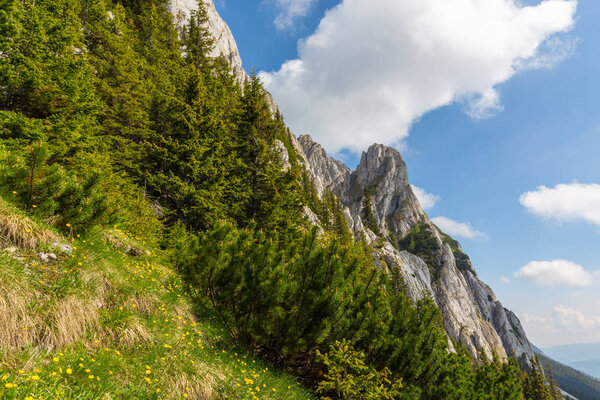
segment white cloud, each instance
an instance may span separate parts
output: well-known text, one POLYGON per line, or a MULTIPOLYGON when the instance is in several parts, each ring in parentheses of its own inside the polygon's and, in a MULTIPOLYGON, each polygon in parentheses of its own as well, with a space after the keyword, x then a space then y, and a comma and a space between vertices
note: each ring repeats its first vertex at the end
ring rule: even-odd
POLYGON ((469 223, 458 222, 446 217, 435 217, 437 218, 432 218, 432 222, 445 233, 451 236, 456 236, 465 238, 470 239, 485 239, 489 237, 485 233, 478 231, 471 227, 469 223))
POLYGON ((583 220, 600 227, 600 185, 596 184, 587 184, 573 183, 571 184, 560 184, 552 188, 541 186, 534 191, 528 192, 520 196, 520 202, 529 212, 542 217, 559 221, 566 221, 583 220))
POLYGON ((586 316, 581 312, 565 306, 555 306, 553 315, 554 319, 559 325, 571 330, 588 329, 600 327, 600 317, 594 317, 586 316))
POLYGON ((505 284, 510 284, 511 282, 510 278, 509 278, 505 276, 500 276, 500 281, 505 284))
POLYGON ((491 88, 481 93, 476 93, 468 96, 467 101, 468 105, 467 114, 473 119, 483 119, 488 118, 504 110, 504 108, 500 103, 500 99, 498 93, 495 89, 491 88))
POLYGON ((540 316, 533 314, 528 313, 524 313, 520 316, 520 320, 521 320, 526 323, 532 322, 537 323, 548 323, 552 321, 552 319, 548 317, 540 316))
POLYGON ((600 341, 600 317, 596 316, 587 315, 580 311, 563 305, 553 306, 548 316, 525 313, 519 313, 519 317, 530 339, 540 346, 550 346, 564 344, 592 342, 600 341))
POLYGON ((513 274, 515 278, 523 278, 528 280, 538 286, 553 286, 560 285, 584 287, 589 286, 593 283, 597 272, 591 272, 586 270, 581 266, 570 261, 557 259, 552 261, 532 261, 513 274))
POLYGON ((412 123, 429 111, 457 101, 465 101, 473 118, 483 118, 502 109, 496 87, 521 70, 546 66, 560 59, 551 55, 561 54, 560 40, 555 40, 556 35, 572 29, 578 0, 546 0, 535 6, 522 7, 519 0, 344 0, 341 4, 328 11, 316 31, 308 38, 299 42, 299 58, 284 63, 279 70, 260 74, 266 86, 278 102, 291 129, 298 134, 309 133, 333 153, 345 148, 358 152, 373 143, 396 144, 406 137, 412 123), (552 39, 554 45, 545 45, 552 39))
POLYGON ((431 209, 437 202, 441 200, 439 195, 432 194, 417 186, 411 185, 413 192, 417 198, 422 208, 425 210, 431 209))
POLYGON ((274 21, 276 28, 280 30, 286 30, 293 29, 297 19, 306 16, 317 0, 264 0, 264 2, 273 4, 275 7, 278 13, 274 21))

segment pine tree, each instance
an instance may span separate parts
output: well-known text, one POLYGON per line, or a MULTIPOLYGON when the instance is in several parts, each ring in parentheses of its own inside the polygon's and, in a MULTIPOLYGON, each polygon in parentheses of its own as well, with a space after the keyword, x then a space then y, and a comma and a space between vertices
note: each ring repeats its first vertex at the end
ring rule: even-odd
POLYGON ((551 369, 549 365, 547 365, 547 369, 546 367, 548 378, 548 382, 551 398, 555 400, 562 400, 563 398, 562 394, 558 385, 554 378, 551 369))
MULTIPOLYGON (((95 115, 100 107, 93 88, 94 80, 93 67, 85 60, 81 21, 77 14, 81 7, 77 0, 41 0, 27 5, 22 2, 3 2, 4 27, 0 29, 7 40, 0 40, 1 44, 0 71, 0 109, 19 114, 21 120, 28 119, 27 125, 36 125, 40 128, 27 138, 17 124, 4 131, 2 136, 17 148, 38 140, 43 140, 53 147, 53 154, 58 157, 70 157, 82 148, 89 146, 97 129, 95 115)), ((0 119, 16 119, 13 117, 0 115, 0 119)))
POLYGON ((369 190, 367 186, 365 186, 363 192, 362 217, 365 227, 369 228, 372 232, 379 236, 381 235, 375 216, 373 212, 373 204, 371 196, 369 190))
POLYGON ((522 373, 523 391, 525 399, 530 400, 552 400, 552 396, 544 374, 543 368, 537 355, 531 358, 531 365, 530 369, 522 373))
POLYGON ((201 1, 197 10, 192 13, 185 27, 183 34, 183 40, 185 55, 184 57, 186 61, 207 76, 207 71, 210 72, 212 61, 209 57, 214 46, 214 40, 210 34, 207 26, 208 18, 204 4, 201 1))
POLYGON ((107 196, 99 189, 103 178, 100 173, 93 171, 86 177, 82 178, 69 174, 59 164, 50 164, 49 145, 42 143, 37 143, 30 146, 23 157, 18 157, 9 151, 3 150, 0 154, 0 161, 3 165, 0 169, 0 188, 7 198, 12 200, 15 204, 31 213, 51 218, 54 224, 61 229, 65 229, 67 222, 70 227, 69 231, 87 229, 105 215, 107 208, 107 196))
POLYGON ((282 123, 274 119, 267 101, 265 91, 257 76, 253 74, 244 87, 241 108, 237 126, 236 145, 235 149, 241 160, 237 174, 245 182, 233 203, 240 205, 244 213, 239 218, 243 226, 255 221, 261 229, 276 229, 282 232, 289 232, 295 230, 294 225, 301 221, 302 205, 302 188, 300 182, 301 172, 296 168, 292 168, 285 172, 275 144, 279 135, 286 134, 286 130, 282 123))
POLYGON ((101 99, 103 107, 97 118, 102 126, 102 137, 103 151, 110 152, 115 163, 130 173, 136 171, 139 161, 140 145, 149 135, 150 121, 149 114, 153 80, 145 78, 145 61, 135 52, 135 46, 138 41, 135 32, 135 28, 127 17, 126 11, 120 4, 109 10, 106 1, 98 1, 88 8, 86 46, 90 55, 90 61, 94 67, 98 78, 96 91, 101 99))

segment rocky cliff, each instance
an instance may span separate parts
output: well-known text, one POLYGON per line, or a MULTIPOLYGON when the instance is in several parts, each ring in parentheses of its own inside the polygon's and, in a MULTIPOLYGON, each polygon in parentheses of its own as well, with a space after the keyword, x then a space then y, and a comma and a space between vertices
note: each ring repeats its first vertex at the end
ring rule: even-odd
POLYGON ((303 149, 310 169, 325 190, 330 190, 341 198, 349 225, 356 235, 362 233, 373 246, 373 252, 376 263, 384 268, 397 270, 403 278, 407 292, 414 300, 427 296, 435 301, 442 314, 446 331, 450 338, 463 344, 477 358, 482 351, 489 358, 496 354, 500 359, 512 354, 524 362, 534 353, 519 320, 513 313, 502 306, 489 286, 479 280, 473 266, 456 241, 444 234, 433 224, 420 205, 409 183, 406 164, 397 150, 381 145, 375 144, 362 154, 360 163, 354 172, 342 167, 339 162, 330 158, 322 147, 316 143, 308 136, 300 136, 299 142, 303 149), (367 228, 362 220, 363 188, 368 187, 372 197, 373 211, 377 224, 379 235, 367 228), (415 230, 428 233, 424 236, 415 236, 416 240, 428 240, 428 248, 415 255, 402 248, 401 241, 408 235, 414 235, 415 230))
MULTIPOLYGON (((397 150, 382 145, 374 144, 363 154, 359 165, 354 172, 341 162, 329 157, 324 149, 307 135, 292 138, 293 144, 308 172, 314 180, 319 195, 329 191, 337 195, 343 203, 348 224, 355 235, 364 235, 373 248, 373 257, 376 265, 388 270, 397 270, 403 279, 406 292, 415 300, 428 297, 435 301, 442 314, 445 330, 450 338, 464 345, 477 358, 483 353, 490 359, 494 354, 501 358, 512 354, 524 363, 534 352, 518 319, 513 313, 502 306, 489 286, 479 280, 473 267, 458 243, 439 230, 424 212, 410 186, 406 164, 397 150), (362 220, 363 194, 364 187, 368 187, 371 193, 378 234, 367 228, 362 220), (408 236, 425 242, 419 251, 401 245, 408 236)), ((234 74, 241 82, 249 77, 243 69, 236 43, 230 30, 218 14, 211 0, 204 0, 207 9, 210 30, 215 38, 214 56, 224 55, 229 61, 234 74)), ((197 0, 169 0, 169 8, 180 31, 197 5, 197 0)), ((307 208, 306 215, 313 223, 318 224, 316 216, 307 208)), ((272 112, 279 111, 276 103, 272 102, 272 112)), ((285 146, 279 146, 282 153, 286 153, 285 146)), ((282 160, 286 161, 286 154, 282 154, 282 160)))

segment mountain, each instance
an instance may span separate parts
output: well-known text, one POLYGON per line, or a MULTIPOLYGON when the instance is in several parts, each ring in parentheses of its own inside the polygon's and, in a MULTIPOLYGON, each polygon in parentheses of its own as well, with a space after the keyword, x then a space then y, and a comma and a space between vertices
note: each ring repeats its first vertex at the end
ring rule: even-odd
POLYGON ((566 363, 576 369, 581 371, 598 379, 600 379, 600 359, 588 359, 590 360, 576 361, 566 363))
POLYGON ((540 352, 536 352, 546 372, 551 373, 560 388, 572 396, 574 396, 579 400, 596 400, 600 399, 600 380, 594 378, 564 364, 554 360, 545 354, 540 352))
POLYGON ((409 183, 407 167, 399 152, 391 147, 375 144, 362 154, 361 160, 356 170, 352 171, 340 162, 329 157, 324 149, 309 136, 305 135, 298 138, 320 192, 331 191, 341 199, 348 223, 356 236, 364 235, 373 248, 373 256, 377 264, 390 271, 398 271, 405 281, 408 292, 416 300, 424 296, 434 299, 442 314, 446 331, 450 338, 466 346, 474 357, 478 357, 481 350, 489 359, 495 354, 501 358, 512 354, 524 364, 534 354, 518 318, 498 301, 491 288, 480 280, 468 257, 463 253, 459 244, 436 227, 422 209, 409 183), (367 227, 362 214, 365 186, 372 195, 373 210, 376 226, 367 227), (400 242, 413 235, 422 249, 403 248, 400 242), (428 240, 431 248, 426 248, 428 240))
MULTIPOLYGON (((341 162, 330 157, 322 146, 306 134, 297 138, 292 135, 294 149, 301 149, 301 160, 311 176, 320 196, 330 191, 340 198, 348 224, 356 237, 363 235, 372 246, 374 262, 390 272, 398 271, 406 284, 407 291, 415 301, 425 296, 433 299, 441 311, 445 329, 449 338, 465 346, 474 358, 479 358, 482 351, 489 360, 495 355, 503 359, 512 354, 525 366, 533 352, 522 325, 514 313, 503 307, 491 288, 479 279, 475 269, 457 242, 445 234, 433 224, 420 205, 409 184, 407 167, 399 152, 391 147, 375 144, 362 154, 360 163, 354 172, 341 162), (376 226, 367 227, 362 215, 365 186, 373 194, 373 212, 376 226), (403 248, 399 243, 409 236, 417 236, 421 249, 403 248)), ((213 55, 223 55, 231 62, 234 73, 241 80, 246 79, 235 41, 230 30, 217 13, 212 1, 206 0, 210 31, 217 40, 213 55)), ((170 9, 181 29, 192 10, 196 8, 195 0, 169 0, 170 9)), ((319 219, 309 209, 305 212, 317 224, 319 219)))
POLYGON ((550 347, 546 348, 543 350, 545 354, 554 359, 595 377, 600 379, 600 343, 583 343, 579 344, 574 344, 550 347))

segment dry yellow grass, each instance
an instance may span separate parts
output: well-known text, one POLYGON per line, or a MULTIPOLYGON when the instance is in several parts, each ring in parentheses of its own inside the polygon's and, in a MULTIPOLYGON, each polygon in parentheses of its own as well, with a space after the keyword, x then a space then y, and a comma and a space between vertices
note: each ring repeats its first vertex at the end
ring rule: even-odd
POLYGON ((158 312, 159 299, 156 294, 152 293, 136 293, 130 298, 131 304, 135 304, 139 312, 146 316, 149 316, 158 312))
POLYGON ((94 330, 98 327, 99 314, 99 310, 101 303, 98 299, 83 299, 75 295, 68 295, 58 301, 53 310, 50 324, 52 328, 45 340, 44 346, 49 350, 65 347, 80 340, 88 330, 94 330))
POLYGON ((4 352, 12 352, 17 350, 23 346, 31 344, 37 341, 39 334, 38 329, 42 325, 40 319, 29 311, 29 306, 39 294, 33 290, 29 290, 26 286, 14 285, 15 280, 4 280, 5 276, 2 276, 2 284, 0 287, 0 350, 4 352))
POLYGON ((14 246, 21 249, 30 250, 35 250, 41 245, 54 243, 60 241, 58 236, 50 230, 41 227, 25 215, 10 205, 0 198, 0 246, 6 247, 9 246, 14 246))
POLYGON ((104 327, 99 336, 99 347, 104 343, 110 343, 114 345, 126 347, 131 347, 135 345, 143 345, 151 342, 153 339, 151 335, 141 321, 136 317, 131 317, 125 322, 124 326, 114 327, 115 326, 104 327))
POLYGON ((181 371, 177 374, 173 374, 168 386, 175 388, 177 392, 181 394, 187 393, 188 399, 201 400, 209 400, 217 398, 218 392, 218 386, 227 379, 227 375, 231 375, 231 371, 226 371, 227 369, 224 365, 220 364, 209 365, 202 362, 197 362, 194 364, 195 370, 193 375, 181 371))

